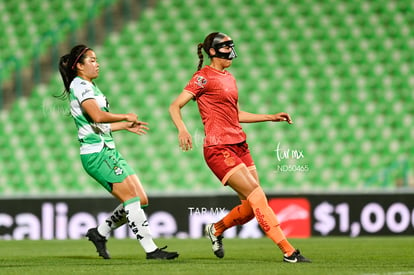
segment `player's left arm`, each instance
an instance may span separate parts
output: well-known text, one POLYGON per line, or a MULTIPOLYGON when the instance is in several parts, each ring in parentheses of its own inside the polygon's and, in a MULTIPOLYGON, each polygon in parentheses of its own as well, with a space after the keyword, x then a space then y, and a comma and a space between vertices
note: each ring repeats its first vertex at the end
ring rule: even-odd
POLYGON ((124 121, 123 122, 119 122, 111 123, 111 131, 113 132, 122 130, 126 130, 133 133, 140 135, 145 135, 149 129, 146 125, 148 125, 148 123, 146 122, 139 121, 139 123, 136 123, 124 121))
POLYGON ((242 123, 248 123, 263 122, 267 121, 280 122, 286 121, 287 123, 292 124, 293 122, 289 114, 282 112, 274 114, 256 114, 247 112, 240 110, 240 108, 238 105, 238 112, 239 122, 242 123))

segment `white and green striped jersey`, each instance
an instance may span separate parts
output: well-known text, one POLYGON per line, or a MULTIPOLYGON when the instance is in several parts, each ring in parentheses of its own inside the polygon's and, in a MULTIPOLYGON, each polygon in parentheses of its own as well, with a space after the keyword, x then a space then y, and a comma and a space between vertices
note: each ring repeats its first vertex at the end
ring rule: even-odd
POLYGON ((100 152, 105 145, 110 148, 115 148, 114 140, 113 140, 110 123, 94 123, 87 113, 82 110, 81 103, 87 99, 95 99, 100 109, 109 113, 109 105, 105 97, 99 89, 99 88, 92 83, 77 76, 70 84, 70 100, 71 114, 74 120, 78 130, 78 138, 80 142, 80 154, 87 154, 100 152))

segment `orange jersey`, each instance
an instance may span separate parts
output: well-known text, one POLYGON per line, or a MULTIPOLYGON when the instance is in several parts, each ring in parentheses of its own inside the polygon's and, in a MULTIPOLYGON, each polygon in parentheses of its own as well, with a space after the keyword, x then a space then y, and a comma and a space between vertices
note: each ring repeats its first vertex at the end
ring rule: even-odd
POLYGON ((184 89, 192 94, 197 102, 199 110, 204 126, 204 131, 205 135, 204 146, 237 144, 246 140, 246 136, 239 122, 238 113, 238 91, 235 79, 231 73, 227 71, 219 71, 209 66, 205 66, 194 74, 192 78, 184 89))

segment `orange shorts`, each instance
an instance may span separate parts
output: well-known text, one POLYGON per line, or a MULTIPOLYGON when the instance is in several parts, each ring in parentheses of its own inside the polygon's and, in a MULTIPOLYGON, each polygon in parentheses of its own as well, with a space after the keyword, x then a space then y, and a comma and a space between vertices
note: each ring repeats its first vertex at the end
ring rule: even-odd
POLYGON ((242 142, 242 143, 230 145, 219 145, 204 147, 204 157, 206 162, 209 167, 224 185, 225 185, 230 176, 239 169, 245 166, 250 170, 256 169, 254 162, 251 156, 246 142, 242 142))

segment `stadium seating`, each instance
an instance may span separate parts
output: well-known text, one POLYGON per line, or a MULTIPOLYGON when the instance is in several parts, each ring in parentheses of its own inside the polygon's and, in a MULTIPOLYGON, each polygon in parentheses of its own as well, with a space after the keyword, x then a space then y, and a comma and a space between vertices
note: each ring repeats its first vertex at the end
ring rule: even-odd
POLYGON ((40 55, 45 55, 52 45, 56 45, 63 41, 72 32, 81 27, 89 20, 93 19, 107 7, 113 4, 117 0, 97 0, 89 1, 75 0, 62 2, 62 1, 27 0, 17 1, 7 0, 0 2, 0 14, 2 26, 0 33, 1 40, 0 47, 0 82, 8 79, 16 69, 23 68, 31 65, 33 59, 40 55))
MULTIPOLYGON (((238 81, 241 108, 249 112, 270 113, 285 111, 292 115, 295 124, 273 123, 247 124, 243 126, 265 190, 277 192, 292 191, 329 191, 392 190, 399 187, 408 187, 413 176, 413 103, 414 80, 412 67, 414 44, 414 34, 409 16, 414 11, 414 4, 408 1, 323 1, 317 0, 279 1, 263 0, 259 1, 231 0, 224 4, 218 1, 172 1, 158 1, 155 7, 144 10, 138 21, 126 25, 121 32, 110 34, 103 45, 91 45, 97 53, 101 66, 101 75, 95 82, 107 96, 114 112, 137 112, 142 120, 150 122, 149 135, 140 137, 127 133, 114 133, 118 148, 137 172, 147 190, 154 193, 175 192, 227 192, 204 164, 202 153, 203 131, 196 104, 192 101, 182 111, 195 145, 193 151, 182 153, 177 146, 176 131, 168 115, 168 106, 181 91, 198 66, 196 46, 209 32, 220 30, 233 36, 239 56, 230 69, 238 81), (287 158, 278 160, 278 153, 284 153, 287 158)), ((51 97, 62 92, 61 77, 57 74, 50 82, 35 88, 29 98, 17 100, 11 110, 3 110, 1 116, 0 193, 6 195, 21 194, 102 194, 104 190, 85 174, 79 160, 76 133, 65 102, 51 97)), ((39 21, 20 18, 12 19, 34 25, 33 30, 52 25, 56 17, 38 17, 48 9, 45 1, 33 1, 43 4, 26 6, 39 21)), ((81 9, 84 1, 68 1, 64 5, 76 5, 81 9)), ((1 12, 12 17, 11 6, 6 10, 0 6, 1 12)), ((39 32, 23 33, 35 39, 39 36, 39 32)), ((14 24, 3 18, 3 25, 9 26, 14 24)), ((12 8, 24 9, 16 1, 12 8)))

